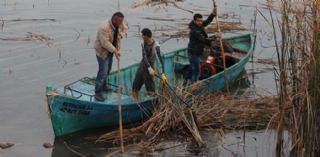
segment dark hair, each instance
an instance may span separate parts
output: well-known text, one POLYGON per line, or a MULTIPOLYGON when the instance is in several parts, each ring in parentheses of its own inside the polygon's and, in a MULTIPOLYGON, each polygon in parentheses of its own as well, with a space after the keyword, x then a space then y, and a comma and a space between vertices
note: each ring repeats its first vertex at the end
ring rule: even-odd
POLYGON ((193 20, 197 20, 195 19, 200 18, 204 17, 200 14, 198 13, 194 15, 193 20))
POLYGON ((124 18, 124 16, 122 12, 117 12, 113 14, 112 17, 116 17, 114 16, 124 18))
POLYGON ((152 33, 150 29, 146 28, 144 28, 141 32, 143 36, 146 36, 150 38, 152 37, 152 33))

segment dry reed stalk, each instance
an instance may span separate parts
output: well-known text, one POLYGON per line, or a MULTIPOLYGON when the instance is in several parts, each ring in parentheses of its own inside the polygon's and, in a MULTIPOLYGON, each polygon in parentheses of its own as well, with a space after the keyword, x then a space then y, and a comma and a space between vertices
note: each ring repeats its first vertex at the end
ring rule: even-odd
MULTIPOLYGON (((290 126, 289 130, 292 138, 291 156, 306 156, 310 157, 315 156, 320 156, 320 137, 319 133, 320 129, 320 109, 319 105, 320 97, 320 88, 319 84, 320 80, 320 56, 320 32, 320 4, 319 0, 312 1, 308 0, 305 0, 298 2, 287 0, 280 0, 280 13, 281 19, 279 22, 279 29, 281 33, 281 44, 276 46, 278 57, 280 87, 279 90, 279 111, 276 116, 279 116, 277 148, 276 152, 277 156, 282 156, 283 148, 283 139, 282 135, 284 126, 283 124, 283 120, 287 113, 290 113, 290 126), (285 105, 291 106, 290 110, 286 112, 285 105)), ((277 45, 277 39, 275 25, 276 24, 272 23, 274 34, 275 42, 277 45)), ((270 15, 272 19, 272 15, 270 11, 270 15)))
POLYGON ((282 156, 283 148, 283 137, 285 112, 284 107, 288 103, 288 81, 287 83, 288 77, 287 68, 289 63, 288 62, 289 55, 288 50, 290 39, 290 28, 288 18, 288 13, 290 6, 287 2, 286 0, 281 0, 280 10, 281 16, 281 23, 279 24, 281 35, 281 44, 278 43, 278 38, 276 26, 272 11, 271 10, 272 2, 268 1, 267 2, 267 6, 270 8, 269 11, 271 22, 272 23, 268 22, 271 26, 274 39, 277 57, 278 63, 278 67, 279 71, 275 69, 275 74, 279 74, 275 76, 275 80, 279 80, 279 84, 278 93, 279 97, 278 110, 277 116, 278 115, 277 137, 276 148, 276 156, 278 157, 282 156))
POLYGON ((31 41, 36 40, 49 42, 50 40, 54 40, 53 39, 46 35, 42 34, 35 33, 31 32, 26 32, 28 33, 24 36, 26 37, 22 37, 8 38, 0 38, 0 40, 18 41, 31 41))

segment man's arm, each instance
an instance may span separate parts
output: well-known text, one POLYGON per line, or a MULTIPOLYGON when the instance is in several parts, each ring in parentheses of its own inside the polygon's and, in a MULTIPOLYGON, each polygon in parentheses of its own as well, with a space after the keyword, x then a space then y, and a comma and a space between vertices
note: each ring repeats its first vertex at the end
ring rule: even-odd
POLYGON ((213 20, 214 16, 215 18, 217 14, 217 10, 215 6, 214 7, 211 13, 205 21, 203 21, 203 26, 205 27, 210 24, 213 20))
POLYGON ((213 20, 214 17, 216 17, 212 14, 211 13, 205 21, 203 21, 203 27, 205 27, 210 24, 213 20))
POLYGON ((161 79, 163 84, 167 85, 169 82, 167 77, 164 72, 165 72, 164 69, 164 65, 161 55, 160 46, 158 46, 160 45, 156 46, 156 57, 159 62, 160 62, 161 74, 161 79))
POLYGON ((103 48, 107 49, 109 52, 113 53, 117 51, 116 47, 114 46, 113 45, 110 41, 109 32, 105 30, 100 28, 98 32, 98 37, 103 48))
POLYGON ((210 43, 211 40, 201 34, 200 32, 193 31, 191 32, 193 37, 194 38, 202 43, 206 44, 210 43))
POLYGON ((163 60, 161 56, 160 46, 157 46, 156 49, 156 55, 157 59, 160 63, 161 73, 162 73, 166 72, 164 70, 164 64, 163 60))
POLYGON ((151 66, 148 60, 148 58, 146 52, 144 48, 144 44, 141 44, 142 48, 143 57, 143 61, 148 70, 148 71, 151 76, 154 76, 155 74, 155 72, 151 66))

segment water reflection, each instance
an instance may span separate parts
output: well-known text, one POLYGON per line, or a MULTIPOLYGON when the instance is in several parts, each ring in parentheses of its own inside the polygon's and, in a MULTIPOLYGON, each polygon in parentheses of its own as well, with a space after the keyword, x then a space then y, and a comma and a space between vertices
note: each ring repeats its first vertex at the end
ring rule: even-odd
MULTIPOLYGON (((209 145, 205 147, 198 147, 191 142, 172 140, 167 139, 157 144, 152 147, 149 145, 145 145, 141 138, 134 140, 136 142, 129 142, 129 147, 125 145, 125 151, 124 156, 132 157, 137 156, 161 156, 165 157, 180 156, 219 156, 218 145, 218 137, 211 133, 203 133, 203 135, 208 137, 206 138, 209 145), (142 142, 140 143, 136 141, 142 142)), ((64 156, 68 157, 85 156, 93 156, 97 157, 108 156, 121 156, 119 152, 119 145, 113 142, 108 142, 96 143, 95 140, 99 135, 102 135, 103 129, 99 131, 95 130, 81 132, 67 136, 55 139, 54 146, 52 153, 52 157, 59 157, 64 156)))
POLYGON ((235 95, 242 95, 246 89, 250 87, 252 84, 249 79, 249 75, 248 75, 246 70, 243 70, 240 74, 238 78, 236 78, 236 80, 231 84, 230 85, 230 89, 231 93, 233 93, 235 95))
POLYGON ((95 140, 100 136, 108 130, 104 128, 100 128, 102 129, 95 129, 87 130, 67 135, 60 137, 56 137, 54 140, 54 147, 52 151, 52 157, 63 157, 61 156, 68 157, 90 156, 96 156, 94 157, 103 156, 107 154, 108 154, 107 148, 112 148, 114 144, 110 143, 96 143, 95 140))
MULTIPOLYGON (((220 131, 202 131, 201 133, 206 145, 203 147, 198 147, 191 142, 172 140, 165 140, 152 147, 148 147, 142 148, 143 142, 139 143, 139 139, 131 143, 130 147, 125 146, 125 153, 121 155, 119 152, 119 146, 113 142, 96 143, 95 140, 98 136, 104 133, 106 129, 99 129, 101 130, 85 131, 60 138, 56 138, 54 144, 54 148, 52 152, 52 157, 60 157, 62 156, 67 157, 90 156, 98 157, 115 156, 121 156, 132 157, 139 156, 143 157, 147 156, 154 157, 171 157, 175 156, 178 157, 186 156, 201 157, 214 157, 237 156, 264 157, 268 157, 272 156, 275 145, 269 143, 276 143, 276 131, 271 130, 267 132, 265 130, 257 131, 228 131, 222 136, 220 131)), ((284 134, 285 139, 284 143, 288 143, 288 133, 286 130, 284 134)), ((283 154, 287 157, 289 153, 287 149, 283 154)))

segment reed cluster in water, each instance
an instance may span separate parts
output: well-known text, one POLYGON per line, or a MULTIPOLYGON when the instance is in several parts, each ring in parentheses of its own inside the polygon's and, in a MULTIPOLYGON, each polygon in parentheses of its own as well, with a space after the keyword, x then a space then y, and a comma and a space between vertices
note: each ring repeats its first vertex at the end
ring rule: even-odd
POLYGON ((320 102, 320 74, 320 0, 301 0, 297 1, 289 0, 280 0, 280 18, 276 21, 273 14, 270 9, 271 22, 270 23, 273 29, 273 34, 275 41, 278 62, 278 66, 276 73, 277 80, 279 80, 278 85, 279 98, 278 113, 278 134, 276 152, 277 157, 283 156, 283 141, 284 120, 286 111, 290 113, 289 129, 292 141, 290 151, 290 156, 304 156, 309 157, 316 156, 320 156, 320 102), (290 110, 285 110, 286 106, 290 106, 290 110))

